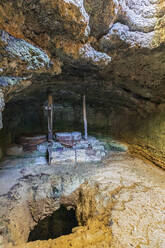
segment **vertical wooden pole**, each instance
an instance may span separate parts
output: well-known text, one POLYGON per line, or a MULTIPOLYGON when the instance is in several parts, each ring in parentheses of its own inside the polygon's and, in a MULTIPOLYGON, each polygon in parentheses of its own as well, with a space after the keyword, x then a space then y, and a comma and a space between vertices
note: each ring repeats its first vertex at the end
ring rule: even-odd
POLYGON ((48 95, 48 104, 51 105, 52 105, 53 102, 52 95, 48 95))
POLYGON ((87 96, 83 95, 83 113, 84 127, 84 137, 86 141, 88 138, 87 126, 87 122, 86 107, 86 97, 87 96))
POLYGON ((51 165, 52 155, 53 138, 53 100, 52 95, 49 94, 48 97, 48 109, 47 107, 48 111, 48 151, 47 149, 48 153, 48 164, 51 165))
POLYGON ((49 95, 48 98, 48 141, 53 139, 53 100, 52 95, 49 95))

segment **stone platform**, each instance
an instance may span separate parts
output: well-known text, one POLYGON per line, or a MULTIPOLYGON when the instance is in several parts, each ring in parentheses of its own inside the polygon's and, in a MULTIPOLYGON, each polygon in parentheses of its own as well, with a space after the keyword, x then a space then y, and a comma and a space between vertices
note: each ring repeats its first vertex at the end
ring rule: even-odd
POLYGON ((39 173, 38 171, 39 167, 42 171, 46 170, 50 170, 55 167, 63 169, 63 166, 66 166, 80 168, 83 166, 87 166, 89 168, 95 164, 98 164, 103 161, 108 155, 112 151, 117 153, 120 152, 126 152, 128 148, 127 146, 121 143, 106 137, 97 139, 94 137, 89 136, 87 141, 82 140, 77 144, 70 149, 63 146, 58 142, 53 142, 53 161, 51 166, 48 166, 47 159, 47 141, 37 146, 37 150, 29 152, 22 151, 22 153, 16 153, 16 148, 13 153, 3 158, 0 163, 0 195, 6 194, 18 181, 22 176, 30 175, 35 175, 39 173), (92 148, 88 149, 89 143, 92 148), (96 153, 94 155, 90 153, 96 153))
MULTIPOLYGON (((74 142, 72 147, 67 147, 59 142, 57 142, 53 141, 52 156, 52 163, 71 162, 76 162, 74 163, 81 162, 99 162, 105 156, 107 152, 106 147, 106 142, 102 142, 95 138, 90 136, 87 140, 83 140, 81 137, 81 140, 77 142, 74 142)), ((37 150, 41 153, 46 156, 48 144, 48 142, 45 142, 37 146, 37 150)))

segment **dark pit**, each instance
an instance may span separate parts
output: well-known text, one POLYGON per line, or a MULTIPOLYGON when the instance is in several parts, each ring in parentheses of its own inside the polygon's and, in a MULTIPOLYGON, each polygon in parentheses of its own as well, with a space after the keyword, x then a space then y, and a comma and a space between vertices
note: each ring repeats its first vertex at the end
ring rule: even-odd
POLYGON ((62 206, 50 216, 48 216, 45 218, 39 221, 38 223, 30 233, 29 235, 28 242, 39 240, 44 240, 53 239, 57 238, 61 236, 70 234, 72 232, 72 228, 73 228, 79 225, 78 224, 75 213, 75 210, 73 209, 66 210, 68 209, 64 206, 62 206))

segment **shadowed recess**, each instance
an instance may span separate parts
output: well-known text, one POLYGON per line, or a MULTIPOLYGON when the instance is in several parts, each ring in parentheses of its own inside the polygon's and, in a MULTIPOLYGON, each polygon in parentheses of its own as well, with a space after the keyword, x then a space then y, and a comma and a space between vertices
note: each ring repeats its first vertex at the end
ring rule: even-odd
POLYGON ((28 242, 39 240, 43 240, 54 239, 63 235, 66 235, 71 233, 72 232, 72 228, 77 226, 78 224, 75 214, 75 210, 74 209, 66 210, 68 209, 64 206, 62 206, 50 216, 48 216, 42 220, 38 222, 38 223, 30 233, 29 235, 28 242))

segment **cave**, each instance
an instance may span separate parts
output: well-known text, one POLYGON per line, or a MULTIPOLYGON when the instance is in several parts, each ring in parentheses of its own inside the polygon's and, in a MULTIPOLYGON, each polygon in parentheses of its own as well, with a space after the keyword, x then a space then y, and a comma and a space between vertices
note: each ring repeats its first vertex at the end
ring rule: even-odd
POLYGON ((72 207, 72 209, 68 209, 64 206, 60 206, 60 208, 54 212, 51 216, 47 216, 47 217, 39 221, 32 231, 31 231, 29 235, 28 242, 39 240, 43 240, 54 239, 63 235, 66 235, 71 233, 72 232, 72 228, 76 227, 78 224, 77 219, 76 221, 75 211, 72 207))
POLYGON ((165 174, 165 83, 165 34, 164 30, 165 16, 165 8, 164 1, 132 0, 59 0, 55 1, 51 0, 0 0, 0 247, 10 248, 55 247, 91 248, 96 247, 165 248, 164 222, 165 186, 164 178, 165 174))

